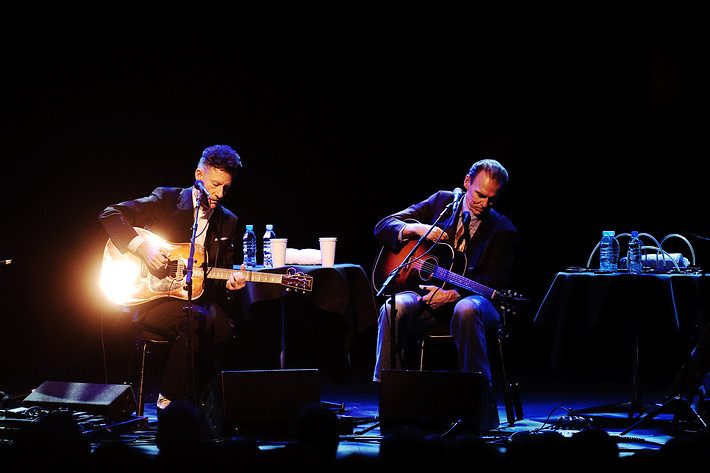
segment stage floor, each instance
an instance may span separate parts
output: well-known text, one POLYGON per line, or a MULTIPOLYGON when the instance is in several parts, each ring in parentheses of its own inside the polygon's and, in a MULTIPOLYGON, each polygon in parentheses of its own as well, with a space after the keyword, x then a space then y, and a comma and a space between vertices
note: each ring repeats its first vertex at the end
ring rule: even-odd
MULTIPOLYGON (((556 432, 566 437, 591 428, 603 430, 616 441, 621 458, 642 451, 658 451, 672 438, 692 438, 705 434, 702 425, 694 423, 696 419, 681 412, 677 417, 681 422, 674 422, 674 416, 665 410, 653 416, 666 399, 665 386, 645 386, 642 390, 644 414, 634 414, 632 419, 625 410, 632 397, 632 391, 627 383, 601 380, 562 378, 539 374, 517 375, 522 411, 514 414, 512 424, 508 419, 505 407, 502 386, 496 386, 495 394, 500 422, 499 428, 479 435, 482 441, 499 447, 502 453, 517 436, 556 432), (645 420, 637 425, 637 421, 645 415, 645 420)), ((352 426, 352 432, 341 435, 337 453, 340 458, 356 453, 367 456, 379 456, 381 440, 390 433, 381 431, 377 418, 380 396, 378 386, 370 380, 371 375, 368 369, 355 369, 342 385, 336 386, 325 375, 319 378, 322 402, 326 403, 345 425, 352 426)), ((134 442, 150 453, 158 453, 153 440, 158 421, 154 402, 147 402, 145 415, 149 423, 147 429, 122 436, 125 441, 134 442)), ((410 427, 428 437, 435 436, 452 437, 473 435, 470 430, 444 429, 439 431, 414 425, 410 427)), ((281 448, 285 442, 266 439, 258 439, 260 449, 281 448)))
MULTIPOLYGON (((477 435, 478 439, 505 454, 511 443, 520 438, 532 438, 552 433, 569 438, 584 430, 602 430, 617 444, 620 457, 629 457, 638 453, 659 452, 672 438, 692 439, 705 437, 705 429, 683 411, 676 417, 670 414, 662 413, 639 424, 625 413, 606 407, 593 414, 586 410, 594 406, 617 405, 631 400, 631 391, 627 383, 595 380, 582 377, 578 379, 564 378, 536 373, 518 374, 522 411, 513 422, 509 422, 504 404, 502 386, 496 386, 495 392, 500 422, 499 428, 480 434, 473 434, 468 430, 444 429, 437 431, 411 426, 410 432, 419 432, 428 438, 439 437, 443 439, 477 435)), ((319 373, 319 384, 321 399, 350 430, 340 435, 337 457, 341 459, 355 454, 370 458, 377 458, 386 433, 381 430, 377 419, 380 396, 378 386, 372 382, 369 368, 355 368, 342 385, 336 385, 319 373)), ((159 451, 156 441, 158 422, 154 400, 157 393, 150 391, 145 409, 143 421, 91 437, 93 448, 105 443, 121 443, 135 447, 149 455, 158 455, 159 451)), ((665 399, 665 386, 644 386, 645 413, 652 413, 665 399)), ((259 450, 270 450, 282 448, 292 442, 287 439, 255 438, 259 450)), ((219 442, 225 439, 214 439, 219 442)))

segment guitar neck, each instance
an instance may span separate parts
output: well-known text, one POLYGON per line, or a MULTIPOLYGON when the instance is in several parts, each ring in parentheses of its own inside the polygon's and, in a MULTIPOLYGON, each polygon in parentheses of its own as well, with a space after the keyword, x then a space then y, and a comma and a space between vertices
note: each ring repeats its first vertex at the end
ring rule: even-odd
POLYGON ((275 283, 281 284, 283 280, 283 275, 274 273, 251 271, 244 271, 235 269, 219 268, 207 268, 207 274, 205 275, 202 268, 194 268, 195 276, 199 278, 216 279, 227 280, 234 272, 240 272, 244 275, 247 282, 252 282, 275 283))
POLYGON ((492 300, 496 294, 496 291, 484 285, 441 267, 437 266, 434 271, 433 277, 443 282, 451 284, 460 288, 470 290, 476 293, 484 296, 492 300))

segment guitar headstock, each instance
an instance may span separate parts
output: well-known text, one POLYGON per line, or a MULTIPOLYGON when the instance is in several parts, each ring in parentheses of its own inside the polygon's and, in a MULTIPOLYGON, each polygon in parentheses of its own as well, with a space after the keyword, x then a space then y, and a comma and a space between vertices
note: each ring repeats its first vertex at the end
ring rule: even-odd
POLYGON ((509 290, 504 292, 496 291, 496 302, 499 303, 501 309, 504 311, 515 315, 521 306, 528 304, 531 301, 520 294, 509 290))
POLYGON ((313 282, 313 277, 309 275, 305 274, 301 272, 296 272, 291 267, 290 270, 285 274, 282 277, 281 283, 289 289, 293 289, 305 292, 308 292, 312 290, 313 282))

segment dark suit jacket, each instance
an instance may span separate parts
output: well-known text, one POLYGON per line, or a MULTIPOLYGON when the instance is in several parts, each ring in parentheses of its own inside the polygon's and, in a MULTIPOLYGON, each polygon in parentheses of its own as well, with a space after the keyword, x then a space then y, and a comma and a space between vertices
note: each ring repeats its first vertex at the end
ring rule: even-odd
MULTIPOLYGON (((109 206, 100 214, 99 219, 113 242, 121 252, 127 251, 127 246, 137 234, 133 227, 144 228, 173 243, 189 243, 194 223, 194 210, 192 202, 192 188, 157 187, 148 197, 132 200, 109 206)), ((217 205, 211 216, 205 242, 205 247, 209 266, 231 268, 236 263, 234 246, 237 236, 237 216, 221 205, 217 205)), ((219 298, 226 293, 225 281, 208 278, 205 282, 205 293, 200 297, 200 301, 207 298, 219 298)))
MULTIPOLYGON (((482 220, 465 252, 467 259, 466 277, 494 289, 503 290, 510 283, 513 267, 514 254, 518 241, 518 232, 509 219, 492 209, 490 213, 482 220)), ((399 241, 399 235, 406 222, 415 221, 421 223, 432 224, 453 199, 453 193, 449 191, 439 191, 423 201, 385 218, 375 226, 375 237, 390 249, 397 251, 402 245, 399 241)), ((452 245, 455 234, 455 219, 449 219, 452 210, 448 210, 437 225, 446 231, 449 240, 443 242, 452 245)))

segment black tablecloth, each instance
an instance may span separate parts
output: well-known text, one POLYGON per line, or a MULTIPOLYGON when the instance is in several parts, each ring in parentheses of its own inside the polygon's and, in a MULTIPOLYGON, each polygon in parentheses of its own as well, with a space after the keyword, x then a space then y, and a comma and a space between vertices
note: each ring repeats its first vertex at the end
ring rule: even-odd
MULTIPOLYGON (((634 333, 639 334, 639 344, 650 363, 656 363, 649 369, 664 368, 671 370, 678 368, 678 363, 687 357, 705 324, 705 315, 707 276, 698 274, 657 274, 651 273, 636 275, 624 273, 604 274, 589 272, 561 272, 556 274, 535 318, 535 325, 552 330, 550 363, 553 371, 559 372, 566 368, 583 369, 602 363, 625 363, 633 347, 631 341, 634 333)), ((645 359, 642 352, 641 363, 645 359)))
POLYGON ((246 286, 241 295, 243 312, 245 317, 244 325, 237 328, 237 341, 242 347, 242 354, 248 358, 247 368, 273 368, 280 365, 277 358, 280 345, 282 313, 285 327, 285 368, 317 368, 327 372, 336 381, 340 380, 348 373, 349 357, 354 337, 377 323, 377 313, 372 286, 362 267, 352 264, 338 264, 332 267, 298 265, 276 268, 257 268, 256 271, 284 274, 291 268, 298 272, 313 276, 312 290, 307 292, 295 291, 279 284, 253 283, 246 286))
MULTIPOLYGON (((358 333, 366 329, 377 322, 377 312, 375 307, 374 296, 368 277, 361 266, 352 264, 338 264, 333 267, 325 267, 318 265, 291 266, 276 268, 259 268, 255 270, 280 274, 286 274, 291 267, 297 272, 313 276, 313 286, 311 291, 305 292, 296 291, 305 301, 322 310, 343 315, 347 320, 353 332, 358 333)), ((259 302, 284 298, 290 294, 294 294, 293 290, 289 291, 287 287, 276 284, 256 284, 247 284, 245 299, 245 306, 248 316, 252 305, 259 302)))

